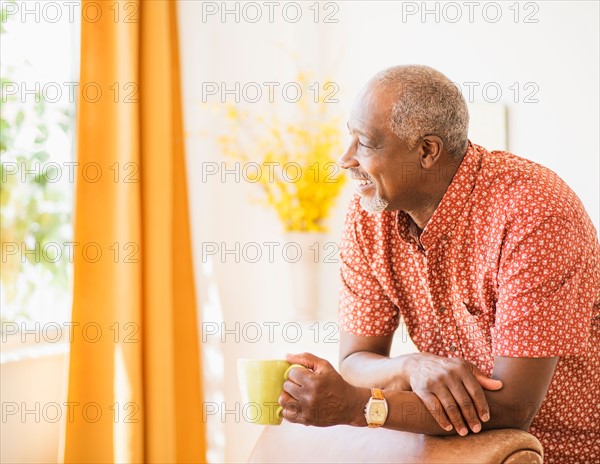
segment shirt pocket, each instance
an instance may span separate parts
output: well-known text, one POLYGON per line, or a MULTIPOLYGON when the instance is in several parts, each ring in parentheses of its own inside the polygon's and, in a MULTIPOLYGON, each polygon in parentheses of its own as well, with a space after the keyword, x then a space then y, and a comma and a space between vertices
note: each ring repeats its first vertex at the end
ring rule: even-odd
POLYGON ((478 285, 476 289, 466 288, 455 288, 455 293, 453 299, 455 306, 461 310, 476 317, 486 316, 495 313, 495 305, 496 295, 487 281, 481 285, 478 285))
POLYGON ((462 320, 464 323, 477 326, 484 331, 488 331, 495 321, 495 312, 493 306, 482 303, 481 300, 474 295, 464 292, 458 294, 454 299, 454 310, 458 320, 462 320))

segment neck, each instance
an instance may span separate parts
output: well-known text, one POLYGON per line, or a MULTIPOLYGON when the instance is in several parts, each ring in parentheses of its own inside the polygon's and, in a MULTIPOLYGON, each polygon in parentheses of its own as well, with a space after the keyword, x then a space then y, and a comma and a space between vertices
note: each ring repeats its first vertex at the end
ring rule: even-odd
POLYGON ((430 201, 424 204, 420 207, 412 211, 407 212, 417 226, 419 235, 424 229, 431 218, 435 210, 439 204, 444 193, 436 200, 430 199, 430 201))
POLYGON ((448 171, 452 174, 445 179, 442 177, 439 182, 434 183, 427 185, 428 191, 423 193, 419 202, 411 211, 406 211, 410 216, 418 228, 419 235, 425 228, 442 199, 460 165, 460 159, 458 162, 449 164, 452 168, 448 171))

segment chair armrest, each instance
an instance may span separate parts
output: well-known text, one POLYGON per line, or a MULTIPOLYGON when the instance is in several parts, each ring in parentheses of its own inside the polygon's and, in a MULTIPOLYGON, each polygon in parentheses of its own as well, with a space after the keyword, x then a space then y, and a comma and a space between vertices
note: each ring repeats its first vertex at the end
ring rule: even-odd
POLYGON ((469 462, 481 464, 502 464, 522 463, 541 464, 543 453, 541 443, 530 434, 521 430, 509 429, 490 430, 462 437, 458 436, 440 437, 381 429, 358 428, 347 426, 337 426, 325 428, 309 427, 285 422, 280 426, 267 426, 260 436, 248 462, 254 463, 392 463, 463 464, 469 462))

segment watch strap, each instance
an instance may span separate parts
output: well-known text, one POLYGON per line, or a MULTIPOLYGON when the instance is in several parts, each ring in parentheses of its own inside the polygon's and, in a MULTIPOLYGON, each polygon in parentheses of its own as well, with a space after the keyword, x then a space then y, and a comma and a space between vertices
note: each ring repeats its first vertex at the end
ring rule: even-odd
POLYGON ((385 400, 384 394, 382 389, 378 388, 371 388, 371 397, 375 399, 385 400))

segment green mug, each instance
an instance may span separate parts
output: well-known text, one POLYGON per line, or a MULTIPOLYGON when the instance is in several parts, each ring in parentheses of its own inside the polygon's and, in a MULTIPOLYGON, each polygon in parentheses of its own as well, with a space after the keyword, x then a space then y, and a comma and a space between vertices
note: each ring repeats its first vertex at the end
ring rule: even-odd
POLYGON ((283 360, 238 359, 238 378, 241 390, 243 403, 242 410, 244 419, 248 422, 265 425, 280 425, 283 419, 282 408, 277 401, 283 389, 283 384, 288 377, 289 372, 296 367, 304 368, 304 366, 283 360))

